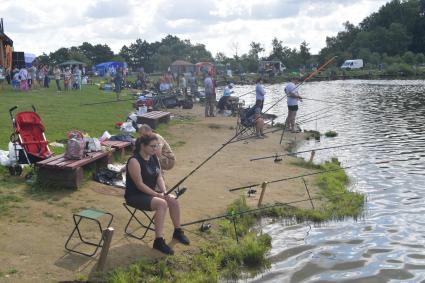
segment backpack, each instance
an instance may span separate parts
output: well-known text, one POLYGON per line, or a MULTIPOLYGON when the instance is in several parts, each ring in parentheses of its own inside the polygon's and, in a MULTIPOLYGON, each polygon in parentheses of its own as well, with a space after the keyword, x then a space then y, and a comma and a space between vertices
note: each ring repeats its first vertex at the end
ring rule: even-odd
POLYGON ((185 109, 192 109, 193 107, 193 102, 191 98, 188 98, 184 100, 181 104, 182 108, 185 109))
POLYGON ((67 137, 68 139, 66 148, 65 155, 64 154, 65 159, 74 160, 79 160, 84 158, 84 140, 82 132, 76 131, 72 131, 68 132, 67 137))

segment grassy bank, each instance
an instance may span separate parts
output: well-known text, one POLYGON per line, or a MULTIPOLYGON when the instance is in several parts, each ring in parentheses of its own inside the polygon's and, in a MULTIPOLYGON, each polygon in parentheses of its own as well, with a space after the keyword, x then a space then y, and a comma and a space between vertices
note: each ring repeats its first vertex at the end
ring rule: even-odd
POLYGON ((315 176, 313 183, 319 187, 321 203, 317 209, 302 209, 289 206, 283 206, 235 216, 240 212, 245 212, 251 209, 246 203, 245 198, 239 199, 228 208, 225 214, 228 218, 215 223, 212 230, 207 231, 205 237, 206 241, 194 252, 181 254, 154 261, 144 258, 125 269, 120 268, 109 274, 106 280, 112 283, 137 282, 216 282, 220 280, 232 280, 252 276, 264 271, 271 266, 266 255, 271 248, 271 238, 266 234, 260 234, 253 228, 260 217, 287 218, 295 219, 299 222, 308 220, 319 222, 336 219, 342 219, 346 217, 359 217, 362 212, 364 197, 360 194, 348 191, 347 187, 349 180, 343 169, 339 171, 340 165, 336 159, 319 165, 315 165, 299 160, 295 164, 299 166, 325 171, 335 170, 315 176), (236 228, 231 220, 235 218, 236 228), (239 244, 235 239, 239 238, 239 244))
MULTIPOLYGON (((102 135, 103 131, 108 131, 112 134, 119 132, 115 127, 115 123, 124 121, 132 108, 132 101, 116 102, 86 106, 81 105, 87 103, 93 103, 116 100, 116 95, 112 92, 107 92, 100 90, 94 85, 87 85, 80 91, 57 92, 55 87, 52 83, 50 88, 41 88, 27 92, 14 91, 8 86, 4 89, 0 91, 1 95, 0 106, 0 118, 2 122, 0 125, 0 149, 7 149, 10 135, 13 131, 9 115, 9 109, 16 105, 18 106, 17 112, 31 110, 31 105, 35 106, 46 128, 46 136, 49 141, 59 141, 65 139, 68 131, 76 129, 86 132, 91 136, 98 137, 102 135)), ((122 99, 130 99, 131 97, 128 91, 124 91, 122 95, 122 99)), ((56 153, 60 153, 62 149, 58 147, 50 148, 56 153)))

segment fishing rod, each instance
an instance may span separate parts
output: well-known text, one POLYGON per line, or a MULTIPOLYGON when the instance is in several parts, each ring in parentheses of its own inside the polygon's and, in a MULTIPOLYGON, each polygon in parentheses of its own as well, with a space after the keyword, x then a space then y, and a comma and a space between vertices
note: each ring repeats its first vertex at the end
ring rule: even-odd
POLYGON ((313 149, 300 151, 296 152, 281 154, 277 154, 269 156, 259 157, 250 159, 250 161, 254 161, 266 159, 279 157, 293 155, 301 153, 305 153, 307 152, 324 150, 338 148, 353 146, 366 144, 370 142, 361 142, 359 143, 346 144, 335 146, 326 147, 313 149))
MULTIPOLYGON (((310 122, 317 119, 318 120, 332 116, 333 115, 325 115, 327 116, 316 117, 313 119, 299 122, 298 125, 301 125, 305 123, 310 122)), ((236 140, 231 141, 231 143, 234 143, 246 140, 255 137, 254 135, 251 135, 246 137, 240 138, 236 140)), ((266 132, 263 133, 265 134, 269 134, 284 130, 284 125, 283 128, 274 129, 270 131, 266 132)), ((284 138, 282 137, 281 137, 282 139, 284 138)))
POLYGON ((183 178, 178 182, 170 189, 164 194, 167 195, 174 191, 176 189, 187 179, 200 168, 213 157, 219 152, 226 146, 229 144, 241 134, 243 134, 246 130, 246 128, 243 128, 240 133, 236 134, 219 148, 206 159, 202 162, 195 168, 183 178))
POLYGON ((329 107, 326 107, 322 108, 318 110, 313 111, 302 115, 300 115, 297 117, 298 119, 303 118, 305 118, 314 114, 316 114, 324 111, 328 112, 329 111, 329 107))
POLYGON ((249 210, 238 212, 234 212, 223 215, 216 216, 214 217, 206 218, 194 221, 182 224, 180 225, 183 226, 187 226, 202 223, 213 220, 224 218, 233 218, 236 216, 252 213, 269 209, 277 207, 286 206, 291 206, 291 204, 299 203, 317 199, 321 199, 323 197, 313 197, 315 198, 311 198, 294 201, 283 203, 279 203, 272 205, 266 206, 262 206, 264 207, 249 210))
MULTIPOLYGON (((295 124, 299 125, 297 126, 310 122, 315 121, 317 122, 318 120, 334 116, 332 115, 328 115, 329 111, 325 113, 322 113, 319 115, 315 117, 310 117, 304 120, 302 120, 295 124)), ((282 144, 283 138, 286 128, 286 124, 285 124, 282 130, 282 134, 281 135, 279 144, 282 144)))
POLYGON ((128 101, 135 100, 135 98, 129 98, 131 99, 126 99, 112 100, 99 102, 89 103, 80 104, 80 106, 87 106, 103 104, 111 103, 122 102, 128 101))
MULTIPOLYGON (((266 182, 269 184, 274 183, 291 180, 305 177, 315 175, 342 170, 370 165, 379 164, 383 164, 388 163, 392 161, 407 161, 405 160, 386 160, 384 161, 372 162, 349 166, 344 167, 340 167, 335 169, 326 170, 317 172, 310 173, 284 178, 270 181, 266 182)), ((259 186, 263 183, 259 183, 257 184, 253 184, 246 186, 238 187, 230 189, 229 188, 229 192, 231 192, 249 188, 257 186, 259 186)))
MULTIPOLYGON (((251 135, 249 136, 240 138, 236 140, 234 140, 230 143, 234 143, 242 141, 253 138, 254 136, 255 138, 255 135, 251 135)), ((280 127, 279 129, 274 129, 270 131, 262 133, 264 134, 267 135, 265 134, 270 134, 276 132, 281 131, 280 127)))
POLYGON ((253 92, 255 92, 255 88, 254 90, 252 90, 243 94, 239 96, 236 97, 240 98, 253 92))
POLYGON ((315 117, 311 117, 304 120, 298 122, 298 125, 306 124, 306 123, 326 118, 331 117, 334 115, 332 114, 324 113, 322 114, 321 114, 315 117))
POLYGON ((322 102, 330 104, 338 104, 340 103, 334 102, 332 102, 318 99, 308 98, 303 97, 302 100, 310 100, 315 101, 322 102))

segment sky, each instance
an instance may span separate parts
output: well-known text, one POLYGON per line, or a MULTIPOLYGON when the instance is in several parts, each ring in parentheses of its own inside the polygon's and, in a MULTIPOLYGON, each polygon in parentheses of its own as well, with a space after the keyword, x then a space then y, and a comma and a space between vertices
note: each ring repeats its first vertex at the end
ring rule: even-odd
POLYGON ((167 0, 49 0, 0 0, 0 15, 3 19, 5 32, 14 42, 14 51, 22 51, 39 55, 44 52, 48 54, 62 47, 80 46, 85 41, 93 44, 108 44, 116 54, 123 45, 129 45, 140 38, 149 42, 159 41, 168 34, 175 35, 182 39, 188 39, 193 43, 205 44, 214 57, 217 52, 222 52, 228 56, 247 53, 252 41, 261 43, 265 51, 261 56, 268 55, 271 50, 271 42, 273 38, 280 39, 285 47, 298 48, 301 42, 306 41, 312 54, 316 54, 324 47, 327 36, 334 36, 343 29, 343 23, 348 21, 356 25, 373 12, 377 12, 388 0, 167 0))

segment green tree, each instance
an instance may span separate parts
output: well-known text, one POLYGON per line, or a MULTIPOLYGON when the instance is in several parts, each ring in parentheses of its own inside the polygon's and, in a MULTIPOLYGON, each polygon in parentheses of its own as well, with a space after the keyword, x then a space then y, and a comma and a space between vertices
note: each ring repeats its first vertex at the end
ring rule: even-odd
POLYGON ((54 52, 49 54, 49 59, 50 63, 56 65, 69 60, 70 58, 70 54, 69 49, 65 48, 60 48, 54 52))
POLYGON ((308 43, 307 45, 306 41, 303 41, 300 45, 300 56, 301 62, 303 65, 307 65, 311 57, 310 51, 309 53, 310 48, 308 48, 308 43))
POLYGON ((423 53, 420 53, 416 54, 416 56, 415 61, 419 64, 423 64, 425 61, 425 55, 423 53))
POLYGON ((414 53, 410 51, 408 51, 403 54, 402 58, 404 62, 410 65, 414 65, 416 62, 416 58, 414 53))
POLYGON ((261 43, 257 43, 253 41, 250 44, 251 49, 249 51, 249 55, 252 59, 257 60, 259 59, 259 53, 264 52, 265 50, 261 45, 261 43))

